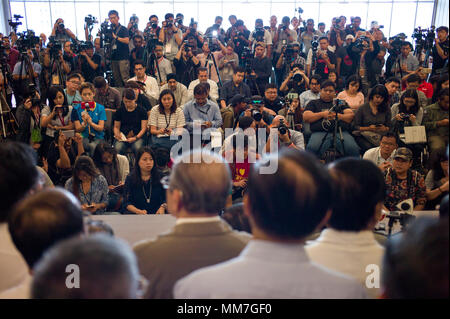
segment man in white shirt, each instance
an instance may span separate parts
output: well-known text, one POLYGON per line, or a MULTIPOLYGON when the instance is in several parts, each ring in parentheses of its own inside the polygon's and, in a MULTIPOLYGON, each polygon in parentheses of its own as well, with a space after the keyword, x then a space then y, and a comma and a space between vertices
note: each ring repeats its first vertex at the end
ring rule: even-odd
POLYGON ((167 75, 167 83, 162 86, 161 87, 160 92, 161 92, 167 89, 171 90, 174 94, 177 106, 183 108, 184 104, 189 101, 188 100, 188 89, 181 83, 177 82, 176 78, 176 74, 172 73, 171 73, 167 75))
POLYGON ((141 82, 145 84, 145 94, 146 94, 156 100, 160 99, 159 98, 159 87, 157 81, 154 77, 149 76, 146 74, 146 70, 145 63, 141 60, 136 60, 134 64, 134 71, 136 76, 128 80, 129 81, 137 81, 141 82))
POLYGON ((380 218, 385 196, 385 184, 383 175, 373 163, 365 160, 349 158, 345 158, 333 163, 329 168, 329 172, 335 185, 334 198, 331 209, 331 216, 327 223, 328 227, 322 231, 320 237, 312 242, 308 242, 305 248, 308 255, 312 261, 325 267, 350 276, 358 280, 366 289, 367 295, 376 299, 380 294, 380 276, 384 249, 376 240, 373 233, 373 229, 380 218))
POLYGON ((173 286, 177 280, 197 269, 222 262, 238 256, 250 238, 246 233, 239 233, 232 230, 230 226, 219 217, 219 213, 224 209, 227 198, 231 190, 231 179, 228 165, 223 158, 211 153, 202 152, 198 150, 187 154, 177 160, 168 179, 162 184, 166 188, 167 210, 177 218, 176 224, 172 231, 161 235, 155 240, 147 240, 135 245, 134 250, 137 257, 140 271, 151 283, 145 297, 150 298, 173 298, 172 292, 173 286))
POLYGON ((239 256, 223 263, 198 270, 177 282, 174 288, 174 296, 178 299, 205 299, 210 298, 259 299, 282 298, 280 299, 302 298, 365 298, 364 288, 355 280, 310 262, 303 245, 307 237, 325 222, 331 202, 331 193, 330 176, 310 153, 290 149, 279 154, 271 154, 268 158, 269 162, 261 161, 251 167, 248 179, 248 190, 244 198, 244 211, 251 225, 253 238, 239 256), (261 173, 268 163, 277 165, 276 172, 271 174, 261 173))
POLYGON ((379 147, 372 148, 366 151, 364 155, 363 154, 363 159, 368 160, 372 162, 376 165, 383 171, 390 167, 392 168, 393 160, 393 155, 398 146, 397 139, 395 134, 391 132, 387 132, 381 139, 379 147))
POLYGON ((199 83, 203 83, 207 82, 209 84, 210 88, 209 96, 211 100, 216 104, 219 97, 219 93, 217 84, 213 81, 209 79, 208 78, 208 72, 207 68, 201 67, 198 70, 198 79, 193 81, 189 84, 188 91, 189 96, 188 99, 191 100, 194 98, 194 89, 199 83))

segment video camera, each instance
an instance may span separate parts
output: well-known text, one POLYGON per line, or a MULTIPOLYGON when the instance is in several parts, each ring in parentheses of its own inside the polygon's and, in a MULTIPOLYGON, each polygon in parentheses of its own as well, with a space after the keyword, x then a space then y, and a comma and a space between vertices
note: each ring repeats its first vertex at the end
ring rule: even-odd
POLYGON ((421 27, 415 28, 411 38, 415 39, 416 44, 416 48, 428 50, 432 48, 436 37, 435 28, 435 26, 432 26, 428 29, 422 29, 421 27))
POLYGON ((93 25, 98 23, 98 22, 97 18, 93 16, 90 14, 85 17, 85 22, 88 27, 93 26, 93 25))
POLYGON ((107 45, 111 44, 111 43, 113 39, 113 28, 111 24, 109 23, 108 19, 104 19, 106 20, 102 23, 101 23, 99 32, 101 41, 101 47, 107 46, 107 45))
POLYGON ((17 34, 18 38, 16 42, 19 52, 26 54, 27 49, 34 49, 36 44, 39 44, 39 37, 35 36, 35 32, 32 30, 28 30, 17 34))
POLYGON ((47 45, 47 47, 49 50, 50 57, 56 59, 58 56, 60 51, 62 51, 63 47, 63 42, 56 40, 54 36, 50 36, 49 38, 49 42, 47 45))
POLYGON ((245 69, 246 74, 250 74, 251 72, 251 67, 254 56, 254 54, 250 48, 248 47, 244 47, 242 52, 241 55, 241 62, 245 69))
POLYGON ((356 51, 360 53, 361 52, 365 49, 367 49, 369 48, 369 44, 370 40, 369 38, 365 36, 360 36, 355 42, 354 48, 356 48, 356 51))
POLYGON ((22 22, 18 21, 24 17, 20 15, 14 15, 13 18, 16 21, 12 21, 12 19, 9 19, 8 22, 9 26, 13 29, 15 33, 17 33, 17 29, 19 25, 22 25, 22 22))
POLYGON ((388 50, 390 55, 397 56, 401 54, 401 48, 404 41, 404 39, 399 35, 395 35, 397 36, 391 37, 390 36, 389 41, 394 40, 389 44, 391 45, 391 49, 388 50))

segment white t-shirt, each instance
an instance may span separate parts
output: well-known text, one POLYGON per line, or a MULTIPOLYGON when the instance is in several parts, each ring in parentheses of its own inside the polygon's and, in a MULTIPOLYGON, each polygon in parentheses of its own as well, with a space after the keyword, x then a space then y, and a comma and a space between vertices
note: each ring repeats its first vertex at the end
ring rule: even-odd
MULTIPOLYGON (((58 113, 54 116, 50 123, 53 126, 65 126, 69 124, 70 122, 72 110, 72 105, 69 105, 69 110, 66 116, 59 116, 58 113)), ((51 113, 50 107, 47 104, 42 110, 41 116, 49 116, 51 113)), ((50 137, 54 137, 54 134, 55 130, 48 127, 47 127, 46 131, 46 135, 50 137)))

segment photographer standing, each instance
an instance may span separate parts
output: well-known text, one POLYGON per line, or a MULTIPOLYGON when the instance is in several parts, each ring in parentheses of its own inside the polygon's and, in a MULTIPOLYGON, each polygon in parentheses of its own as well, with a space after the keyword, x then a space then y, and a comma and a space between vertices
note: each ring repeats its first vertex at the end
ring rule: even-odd
POLYGON ((101 56, 95 53, 94 52, 94 45, 90 42, 86 42, 84 50, 80 52, 78 59, 80 65, 80 69, 83 76, 86 82, 90 82, 93 83, 94 77, 102 75, 101 71, 101 56))
POLYGON ((162 22, 162 26, 163 28, 159 35, 159 41, 164 44, 164 54, 167 59, 172 62, 177 54, 179 46, 182 44, 182 31, 178 29, 175 25, 174 20, 174 15, 168 12, 165 16, 165 21, 162 22))
POLYGON ((16 105, 20 105, 23 100, 22 96, 28 91, 31 85, 35 85, 36 90, 40 92, 39 79, 39 75, 41 72, 41 67, 39 63, 33 61, 34 57, 31 49, 28 49, 26 54, 27 54, 28 61, 24 60, 24 62, 17 62, 12 73, 13 79, 16 83, 15 85, 16 89, 14 90, 16 102, 16 105))
POLYGON ((346 32, 344 31, 344 27, 346 22, 346 18, 343 16, 340 17, 332 19, 332 24, 329 31, 327 35, 329 41, 329 45, 334 48, 336 53, 336 50, 344 45, 346 37, 346 32))
POLYGON ((435 45, 433 46, 432 53, 433 60, 432 75, 439 73, 436 71, 441 71, 444 73, 448 73, 448 69, 443 69, 447 60, 448 64, 449 46, 449 40, 448 36, 449 32, 448 27, 442 26, 436 29, 437 34, 437 38, 435 40, 435 45))
POLYGON ((16 137, 16 141, 24 143, 32 146, 34 150, 40 149, 43 139, 41 132, 41 110, 40 99, 38 94, 34 92, 28 92, 23 95, 23 99, 24 103, 19 105, 16 112, 17 123, 19 128, 16 137))
POLYGON ((161 43, 160 43, 155 46, 155 54, 156 58, 155 65, 154 70, 155 68, 155 76, 157 80, 159 86, 161 86, 167 83, 167 75, 171 73, 172 73, 172 68, 171 64, 168 59, 165 58, 163 53, 164 49, 161 43))
POLYGON ((401 53, 398 58, 399 66, 397 62, 394 62, 391 69, 392 74, 398 77, 402 77, 400 75, 404 76, 415 71, 419 68, 419 61, 414 55, 410 54, 412 49, 412 45, 406 41, 401 42, 401 53))
POLYGON ((241 56, 243 51, 244 51, 244 47, 246 47, 250 46, 251 42, 248 40, 250 35, 250 31, 248 31, 244 25, 244 22, 241 20, 237 20, 233 27, 234 27, 231 32, 231 39, 234 43, 234 49, 236 53, 237 53, 239 57, 241 56))
POLYGON ((222 49, 222 51, 211 52, 211 49, 209 45, 209 41, 213 41, 214 38, 210 38, 210 40, 203 43, 202 49, 202 53, 196 56, 199 61, 201 66, 207 68, 208 72, 208 78, 215 82, 219 84, 219 79, 217 71, 215 65, 218 67, 219 60, 223 57, 226 52, 226 48, 219 42, 219 44, 222 49), (214 62, 211 58, 211 54, 214 59, 214 62))
POLYGON ((225 43, 226 35, 226 33, 222 27, 221 29, 222 21, 223 23, 223 18, 220 16, 216 16, 214 25, 213 25, 206 30, 205 34, 206 36, 211 35, 212 35, 215 30, 217 33, 217 37, 220 42, 225 43))
POLYGON ((178 52, 173 61, 175 66, 176 70, 177 81, 188 87, 191 82, 198 78, 198 69, 200 66, 200 62, 193 53, 192 48, 184 42, 181 46, 178 52))
POLYGON ((65 29, 64 20, 60 18, 58 18, 55 23, 51 33, 50 37, 54 37, 56 41, 61 42, 70 41, 72 38, 72 40, 76 40, 76 36, 75 35, 70 29, 66 28, 65 29))
POLYGON ((335 69, 336 63, 336 58, 335 54, 328 49, 329 42, 327 37, 321 37, 319 40, 319 48, 314 54, 312 49, 309 51, 306 64, 307 64, 307 74, 309 78, 313 70, 315 75, 316 74, 320 75, 323 80, 328 78, 330 70, 335 69), (316 60, 315 67, 313 61, 313 54, 317 55, 314 57, 316 60))
POLYGON ((320 37, 320 33, 314 29, 314 20, 312 19, 308 19, 307 22, 306 27, 306 31, 300 34, 299 39, 298 38, 299 43, 303 44, 303 51, 306 55, 308 53, 312 46, 312 42, 314 38, 315 37, 319 38, 320 37))
POLYGON ((254 84, 258 87, 253 87, 252 90, 254 94, 261 94, 264 90, 266 86, 269 82, 269 79, 271 75, 272 69, 272 65, 271 61, 269 57, 265 56, 265 44, 262 42, 258 42, 255 47, 255 56, 251 64, 252 73, 249 75, 255 79, 254 84))
POLYGON ((111 66, 116 87, 123 87, 125 83, 129 78, 129 34, 127 28, 119 24, 119 13, 115 10, 111 10, 108 14, 109 19, 112 25, 113 30, 112 35, 113 39, 111 49, 112 49, 111 60, 111 66))
POLYGON ((130 56, 130 77, 131 77, 135 76, 134 69, 134 64, 136 60, 142 60, 144 56, 145 49, 143 45, 144 41, 144 39, 142 35, 138 34, 133 36, 133 43, 134 47, 131 51, 130 56))
POLYGON ((263 20, 261 19, 256 19, 255 24, 255 31, 250 34, 249 40, 252 44, 252 48, 255 50, 258 42, 262 42, 264 43, 267 50, 266 52, 266 56, 270 58, 271 58, 272 54, 272 37, 269 31, 264 28, 263 20))
POLYGON ((360 31, 365 31, 364 29, 360 28, 361 20, 361 18, 357 16, 358 17, 351 17, 351 24, 346 27, 345 30, 345 31, 347 35, 350 34, 354 36, 360 31))

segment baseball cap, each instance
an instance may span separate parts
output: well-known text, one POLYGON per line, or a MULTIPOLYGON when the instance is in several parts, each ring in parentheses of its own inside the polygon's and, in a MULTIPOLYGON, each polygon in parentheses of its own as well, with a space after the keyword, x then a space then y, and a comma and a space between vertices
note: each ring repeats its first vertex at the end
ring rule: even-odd
POLYGON ((413 155, 411 150, 405 147, 400 147, 402 148, 398 148, 394 154, 393 158, 401 158, 408 161, 412 160, 413 155))
POLYGON ((346 40, 350 39, 353 40, 354 38, 354 36, 350 34, 348 34, 345 39, 346 40))

